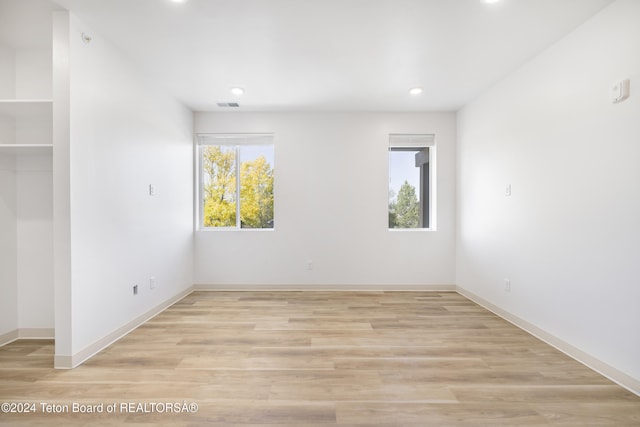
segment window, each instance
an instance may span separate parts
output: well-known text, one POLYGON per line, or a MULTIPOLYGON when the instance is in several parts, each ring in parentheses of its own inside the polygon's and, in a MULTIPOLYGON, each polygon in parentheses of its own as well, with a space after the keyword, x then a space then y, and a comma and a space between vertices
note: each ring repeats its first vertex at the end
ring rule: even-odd
POLYGON ((435 229, 435 210, 433 205, 434 181, 435 146, 434 135, 405 135, 391 134, 389 141, 389 199, 388 220, 390 229, 435 229))
POLYGON ((198 136, 199 184, 199 196, 200 228, 207 229, 219 228, 246 229, 274 229, 274 148, 272 135, 241 135, 237 134, 209 135, 198 136))

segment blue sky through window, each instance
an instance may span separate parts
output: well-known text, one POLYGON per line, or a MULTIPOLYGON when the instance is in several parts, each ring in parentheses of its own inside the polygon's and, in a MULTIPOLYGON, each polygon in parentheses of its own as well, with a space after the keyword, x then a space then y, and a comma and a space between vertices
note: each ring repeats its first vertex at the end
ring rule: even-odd
POLYGON ((272 169, 274 166, 274 150, 272 145, 242 145, 240 151, 241 158, 240 161, 250 161, 255 159, 262 155, 265 157, 266 161, 270 164, 272 169))
POLYGON ((420 168, 415 166, 415 156, 417 151, 401 151, 389 150, 389 192, 393 191, 394 196, 397 196, 399 190, 405 180, 416 189, 416 195, 420 198, 420 168))

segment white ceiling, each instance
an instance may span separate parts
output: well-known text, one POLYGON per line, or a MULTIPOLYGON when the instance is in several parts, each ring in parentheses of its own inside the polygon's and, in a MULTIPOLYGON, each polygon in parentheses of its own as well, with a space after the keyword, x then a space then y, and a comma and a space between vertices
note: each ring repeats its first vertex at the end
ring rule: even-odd
POLYGON ((116 45, 150 77, 190 108, 197 111, 219 111, 216 102, 239 102, 242 111, 271 110, 308 110, 417 111, 456 110, 562 37, 609 4, 613 0, 506 0, 489 5, 480 0, 186 0, 182 5, 166 0, 55 0, 116 45), (413 86, 424 87, 423 95, 411 97, 407 92, 413 86), (231 95, 232 86, 243 86, 247 92, 241 96, 231 95))

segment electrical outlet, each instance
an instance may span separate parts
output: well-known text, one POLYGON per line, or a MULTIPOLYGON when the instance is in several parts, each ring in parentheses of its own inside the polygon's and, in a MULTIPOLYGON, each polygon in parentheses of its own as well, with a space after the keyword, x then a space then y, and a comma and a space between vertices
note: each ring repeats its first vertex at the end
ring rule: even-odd
POLYGON ((133 285, 133 295, 137 295, 138 293, 138 285, 133 285))
POLYGON ((149 282, 150 289, 155 289, 156 287, 156 278, 154 277, 150 277, 149 282))
POLYGON ((313 262, 312 260, 308 260, 307 263, 307 270, 313 270, 313 262))
POLYGON ((506 292, 510 292, 511 290, 511 283, 510 279, 504 279, 504 291, 506 292))

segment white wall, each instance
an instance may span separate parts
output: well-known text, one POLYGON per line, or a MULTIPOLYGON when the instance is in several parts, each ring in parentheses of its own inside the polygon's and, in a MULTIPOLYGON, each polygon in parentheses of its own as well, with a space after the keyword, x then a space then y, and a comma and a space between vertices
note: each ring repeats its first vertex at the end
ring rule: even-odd
POLYGON ((196 133, 274 132, 275 156, 275 231, 197 231, 196 236, 195 279, 197 284, 212 285, 447 285, 454 284, 455 172, 455 115, 451 113, 408 114, 400 113, 198 113, 194 116, 196 133), (388 138, 390 133, 435 133, 437 141, 438 218, 437 231, 388 231, 388 138), (313 270, 307 270, 307 260, 313 260, 313 270))
POLYGON ((46 99, 51 98, 52 88, 52 80, 51 76, 52 70, 52 56, 51 49, 21 49, 16 51, 15 64, 15 85, 16 98, 23 99, 46 99))
POLYGON ((0 154, 0 335, 20 329, 24 332, 28 329, 49 330, 54 327, 53 280, 52 180, 51 155, 16 155, 0 154))
POLYGON ((15 157, 11 155, 0 154, 0 336, 14 331, 18 328, 17 295, 17 235, 15 157))
POLYGON ((71 278, 71 228, 70 143, 70 82, 69 63, 71 30, 69 12, 60 10, 52 12, 52 96, 53 100, 52 117, 52 141, 55 148, 52 153, 53 177, 54 275, 55 354, 54 366, 70 366, 69 360, 61 361, 61 358, 67 359, 72 357, 72 301, 71 278))
POLYGON ((17 262, 18 310, 18 328, 23 329, 54 329, 53 242, 53 209, 52 164, 51 155, 45 155, 17 156, 16 161, 17 262))
POLYGON ((12 99, 16 97, 16 79, 15 50, 9 47, 0 44, 0 99, 12 99))
MULTIPOLYGON (((59 336, 68 348, 56 348, 57 356, 71 356, 80 352, 148 311, 172 298, 192 285, 193 248, 192 205, 193 194, 192 115, 190 111, 152 86, 123 55, 97 33, 71 15, 70 34, 70 180, 71 284, 67 301, 56 301, 60 307, 70 300, 72 315, 61 323, 70 323, 71 336, 59 336), (85 44, 81 39, 81 32, 92 35, 92 44, 85 44), (148 193, 149 184, 156 185, 157 195, 151 198, 148 193), (150 290, 149 280, 153 275, 157 281, 157 289, 150 290), (139 294, 134 296, 131 289, 134 284, 139 284, 139 294)), ((56 289, 66 290, 62 283, 56 289)))
POLYGON ((52 88, 51 70, 52 66, 51 49, 14 49, 0 44, 0 99, 46 99, 51 98, 52 88))
POLYGON ((619 0, 460 111, 458 115, 458 149, 457 156, 458 188, 457 285, 571 345, 636 380, 640 380, 640 170, 640 54, 640 1, 619 0), (609 89, 616 80, 631 77, 632 95, 626 102, 614 106, 608 99, 609 89), (512 292, 503 291, 503 278, 512 280, 512 292), (512 197, 505 197, 506 184, 512 184, 512 197))

